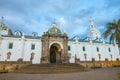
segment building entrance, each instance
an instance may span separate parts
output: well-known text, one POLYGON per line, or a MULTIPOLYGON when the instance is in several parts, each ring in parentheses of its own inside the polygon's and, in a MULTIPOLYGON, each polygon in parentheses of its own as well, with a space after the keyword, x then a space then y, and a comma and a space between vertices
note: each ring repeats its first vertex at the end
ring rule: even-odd
POLYGON ((53 44, 52 46, 51 44, 50 51, 50 63, 60 63, 61 58, 61 54, 59 50, 60 50, 60 48, 59 44, 53 44))

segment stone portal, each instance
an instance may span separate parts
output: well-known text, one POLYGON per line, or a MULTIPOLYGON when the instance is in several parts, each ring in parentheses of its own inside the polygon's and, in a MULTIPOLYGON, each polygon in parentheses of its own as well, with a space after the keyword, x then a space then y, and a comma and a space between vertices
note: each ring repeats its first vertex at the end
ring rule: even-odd
POLYGON ((43 35, 42 36, 42 40, 41 38, 42 42, 42 52, 41 59, 41 63, 69 63, 68 49, 67 51, 68 47, 68 38, 66 33, 63 33, 58 29, 56 24, 54 23, 53 23, 51 28, 46 32, 45 31, 43 35))

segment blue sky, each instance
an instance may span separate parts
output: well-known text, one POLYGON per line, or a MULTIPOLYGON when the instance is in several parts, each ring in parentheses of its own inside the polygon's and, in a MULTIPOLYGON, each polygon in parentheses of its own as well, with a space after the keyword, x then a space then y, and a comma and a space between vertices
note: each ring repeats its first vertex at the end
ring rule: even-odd
POLYGON ((111 21, 114 19, 118 20, 120 17, 120 0, 0 0, 0 16, 4 16, 4 23, 5 23, 7 27, 11 28, 13 32, 17 30, 19 30, 23 32, 25 34, 31 34, 32 32, 36 32, 41 36, 43 33, 44 32, 50 28, 52 23, 55 22, 57 23, 59 29, 63 31, 67 32, 67 33, 69 37, 73 37, 75 35, 79 35, 81 39, 87 36, 87 29, 88 31, 90 17, 92 17, 97 27, 101 32, 101 34, 104 32, 106 23, 111 21))

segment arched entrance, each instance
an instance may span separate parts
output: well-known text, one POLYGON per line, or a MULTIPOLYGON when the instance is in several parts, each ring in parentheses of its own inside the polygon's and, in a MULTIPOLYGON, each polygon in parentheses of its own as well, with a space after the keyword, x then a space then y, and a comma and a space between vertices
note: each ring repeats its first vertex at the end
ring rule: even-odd
POLYGON ((50 50, 50 63, 61 63, 61 48, 59 44, 55 43, 51 45, 50 50))

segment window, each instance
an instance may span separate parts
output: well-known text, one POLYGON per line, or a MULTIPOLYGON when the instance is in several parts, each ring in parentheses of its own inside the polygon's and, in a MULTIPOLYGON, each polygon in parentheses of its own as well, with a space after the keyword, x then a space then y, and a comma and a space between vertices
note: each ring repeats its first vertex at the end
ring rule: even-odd
POLYGON ((108 48, 108 51, 111 52, 111 50, 112 49, 108 48))
POLYGON ((97 46, 96 50, 97 48, 97 52, 99 52, 99 48, 97 46))
POLYGON ((93 25, 91 25, 91 28, 93 28, 93 25))
POLYGON ((13 47, 13 43, 9 43, 9 47, 7 48, 12 49, 13 47))
POLYGON ((35 48, 35 44, 32 44, 31 46, 31 50, 34 50, 35 48))
POLYGON ((85 51, 85 46, 83 46, 83 51, 85 51))
POLYGON ((70 51, 71 50, 69 45, 68 47, 68 51, 70 51))

